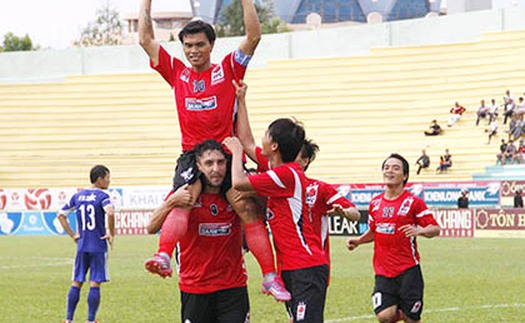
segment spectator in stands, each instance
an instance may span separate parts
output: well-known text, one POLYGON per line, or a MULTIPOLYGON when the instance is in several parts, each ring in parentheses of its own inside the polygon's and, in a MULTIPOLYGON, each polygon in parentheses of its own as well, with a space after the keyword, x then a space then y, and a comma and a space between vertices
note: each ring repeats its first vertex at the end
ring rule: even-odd
POLYGON ((490 144, 491 140, 492 137, 497 134, 499 126, 498 123, 497 119, 495 119, 491 121, 488 129, 485 129, 485 132, 488 132, 488 140, 487 144, 490 144))
POLYGON ((497 156, 497 162, 498 162, 502 165, 506 164, 505 163, 506 156, 507 144, 505 141, 505 139, 501 139, 500 149, 500 153, 497 156))
POLYGON ((505 100, 505 106, 503 114, 504 118, 504 122, 502 123, 506 124, 507 123, 507 119, 512 116, 516 108, 516 106, 515 101, 511 98, 509 98, 505 100))
POLYGON ((466 111, 466 109, 457 102, 456 101, 454 107, 450 109, 450 116, 448 122, 448 126, 451 127, 455 124, 466 111))
POLYGON ((516 113, 514 113, 509 124, 509 140, 519 140, 523 133, 525 124, 522 120, 521 121, 522 117, 516 113))
POLYGON ((522 191, 521 187, 517 187, 519 188, 516 188, 514 199, 514 207, 517 208, 523 208, 523 204, 522 191))
POLYGON ((517 161, 518 159, 518 164, 523 164, 523 160, 525 159, 525 145, 522 138, 521 140, 520 138, 520 143, 518 147, 518 156, 517 161))
POLYGON ((490 123, 491 122, 494 120, 497 120, 499 113, 499 106, 496 102, 495 99, 491 99, 491 104, 489 108, 490 123))
MULTIPOLYGON (((479 108, 478 107, 477 115, 476 126, 478 126, 480 119, 485 118, 488 116, 489 112, 489 107, 485 105, 485 100, 481 100, 481 104, 479 108)), ((490 119, 489 122, 490 124, 490 119)))
POLYGON ((452 165, 452 158, 449 152, 449 149, 445 149, 445 155, 440 156, 440 163, 436 170, 436 174, 440 174, 447 171, 452 165))
POLYGON ((461 191, 460 196, 457 201, 457 206, 458 208, 467 209, 469 208, 469 202, 468 189, 466 188, 462 188, 461 191))
POLYGON ((518 99, 518 103, 516 108, 514 112, 514 114, 517 114, 520 118, 520 120, 522 120, 525 113, 525 102, 522 96, 518 99))
POLYGON ((504 158, 501 160, 505 162, 501 164, 504 165, 508 162, 512 163, 511 164, 517 161, 517 149, 513 142, 513 140, 509 140, 507 146, 505 154, 505 158, 504 158))
POLYGON ((430 164, 430 159, 425 150, 423 148, 422 153, 422 155, 417 159, 416 164, 417 165, 418 165, 417 175, 419 175, 422 168, 428 168, 430 164))
POLYGON ((440 134, 442 130, 440 126, 437 122, 438 121, 434 119, 431 123, 428 130, 423 133, 428 136, 433 136, 438 135, 440 134))

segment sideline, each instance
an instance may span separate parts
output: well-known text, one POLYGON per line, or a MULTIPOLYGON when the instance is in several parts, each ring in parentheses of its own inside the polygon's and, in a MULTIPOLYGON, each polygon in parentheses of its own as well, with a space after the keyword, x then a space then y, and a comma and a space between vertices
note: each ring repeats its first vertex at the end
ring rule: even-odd
MULTIPOLYGON (((474 306, 460 307, 456 307, 437 309, 433 309, 425 310, 424 313, 431 313, 448 312, 469 310, 486 309, 502 308, 521 307, 525 307, 525 303, 516 303, 512 304, 507 304, 485 305, 474 306)), ((371 319, 375 318, 375 315, 363 315, 359 316, 355 316, 337 319, 325 320, 325 323, 329 323, 346 322, 354 321, 362 319, 371 319)))

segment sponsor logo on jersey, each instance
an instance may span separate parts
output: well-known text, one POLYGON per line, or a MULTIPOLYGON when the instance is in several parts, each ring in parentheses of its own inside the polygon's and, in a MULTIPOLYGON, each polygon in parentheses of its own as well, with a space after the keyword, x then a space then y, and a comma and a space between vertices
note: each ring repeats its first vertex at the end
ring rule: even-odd
POLYGON ((227 223, 202 223, 200 224, 199 225, 199 235, 202 236, 222 236, 229 235, 231 232, 231 224, 227 223))
POLYGON ((267 220, 269 220, 273 219, 274 215, 274 213, 269 209, 267 209, 266 212, 266 216, 267 220))
POLYGON ((412 203, 413 205, 414 200, 412 197, 408 197, 403 201, 399 210, 398 211, 398 215, 401 216, 406 216, 410 210, 412 203))
POLYGON ((200 99, 196 98, 186 98, 185 102, 186 110, 191 111, 201 111, 212 110, 216 108, 217 106, 217 99, 216 96, 200 99))
POLYGON ((386 234, 394 234, 395 232, 395 224, 393 223, 378 223, 376 227, 376 232, 386 234))
POLYGON ((184 69, 180 75, 180 80, 186 83, 189 83, 190 74, 190 70, 188 69, 184 69))
POLYGON ((312 183, 314 184, 310 184, 306 189, 306 202, 311 208, 315 203, 317 198, 319 185, 317 184, 319 183, 312 183))
POLYGON ((213 69, 211 77, 211 84, 212 86, 217 84, 223 82, 225 78, 224 73, 222 66, 223 65, 218 65, 213 69))

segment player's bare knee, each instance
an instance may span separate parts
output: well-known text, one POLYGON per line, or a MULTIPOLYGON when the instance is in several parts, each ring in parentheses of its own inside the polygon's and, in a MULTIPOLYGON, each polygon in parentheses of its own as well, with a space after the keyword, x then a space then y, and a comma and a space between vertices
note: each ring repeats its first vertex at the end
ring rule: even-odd
POLYGON ((394 318, 397 313, 397 308, 396 306, 392 306, 392 307, 387 308, 376 314, 376 318, 377 318, 379 322, 386 323, 390 323, 394 318))

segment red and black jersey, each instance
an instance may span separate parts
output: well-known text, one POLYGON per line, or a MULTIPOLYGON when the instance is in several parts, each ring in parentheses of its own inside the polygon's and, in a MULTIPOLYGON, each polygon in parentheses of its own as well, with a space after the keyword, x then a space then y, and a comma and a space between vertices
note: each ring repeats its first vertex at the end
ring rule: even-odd
POLYGON ((206 294, 221 290, 246 286, 247 277, 242 254, 242 235, 240 218, 235 213, 232 208, 221 194, 202 193, 190 213, 187 232, 180 240, 178 244, 179 284, 180 290, 187 293, 206 294))
POLYGON ((406 190, 395 200, 388 200, 384 198, 384 193, 379 194, 371 200, 369 208, 369 221, 370 229, 374 234, 374 251, 373 264, 376 275, 391 277, 396 277, 408 269, 418 264, 420 260, 415 237, 407 237, 399 228, 404 225, 417 225, 423 227, 430 225, 438 225, 432 214, 428 209, 424 201, 406 190))
POLYGON ((183 151, 191 150, 196 145, 207 139, 214 139, 222 143, 223 139, 234 134, 234 120, 236 112, 236 99, 235 90, 232 80, 243 79, 246 71, 247 60, 240 55, 238 50, 225 56, 220 64, 213 64, 211 68, 201 73, 195 72, 192 67, 188 67, 180 60, 169 55, 161 45, 160 49, 158 65, 154 66, 150 63, 153 68, 160 73, 173 89, 182 137, 182 147, 183 151))
POLYGON ((308 207, 305 200, 307 181, 304 174, 297 163, 287 163, 266 172, 249 177, 251 185, 259 195, 268 197, 267 210, 267 217, 274 239, 279 270, 292 270, 318 266, 326 263, 319 235, 315 234, 312 224, 308 216, 308 207))

